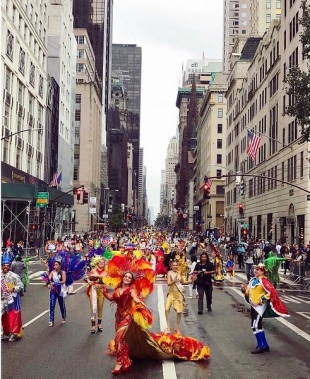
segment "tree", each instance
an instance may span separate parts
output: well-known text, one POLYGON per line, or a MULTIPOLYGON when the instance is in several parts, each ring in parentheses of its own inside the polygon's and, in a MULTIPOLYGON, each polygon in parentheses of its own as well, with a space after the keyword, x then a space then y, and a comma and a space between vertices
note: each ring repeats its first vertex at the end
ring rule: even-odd
POLYGON ((303 0, 301 4, 302 14, 298 21, 303 28, 302 32, 300 35, 300 41, 302 45, 302 53, 307 65, 307 71, 302 71, 299 66, 293 66, 289 68, 289 72, 285 76, 284 80, 286 93, 290 99, 289 104, 286 108, 285 113, 290 116, 295 117, 296 121, 301 127, 301 133, 302 135, 300 143, 310 141, 310 61, 309 63, 310 55, 310 5, 307 5, 307 0, 303 0))
POLYGON ((168 227, 169 223, 170 223, 170 219, 169 216, 160 214, 158 214, 156 219, 155 222, 155 226, 162 227, 168 227))
POLYGON ((113 231, 119 231, 124 225, 124 214, 121 210, 120 206, 117 206, 113 212, 113 215, 110 217, 109 224, 113 231))

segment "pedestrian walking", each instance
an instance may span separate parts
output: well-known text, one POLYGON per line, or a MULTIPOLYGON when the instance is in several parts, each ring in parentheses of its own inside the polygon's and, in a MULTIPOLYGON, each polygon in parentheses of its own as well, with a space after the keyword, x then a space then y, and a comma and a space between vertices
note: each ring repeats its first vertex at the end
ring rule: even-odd
POLYGON ((210 261, 207 253, 202 253, 200 256, 200 262, 196 264, 194 272, 196 274, 197 278, 194 283, 196 284, 198 293, 198 314, 201 315, 203 314, 203 300, 205 294, 206 296, 207 308, 210 313, 212 310, 211 305, 212 307, 212 295, 213 289, 212 280, 212 276, 215 272, 215 266, 210 261))
POLYGON ((62 317, 62 323, 64 324, 66 321, 66 314, 65 299, 67 295, 65 283, 66 281, 66 274, 64 270, 61 270, 61 261, 54 260, 54 269, 50 272, 49 277, 49 281, 47 286, 50 290, 49 297, 50 300, 49 305, 49 327, 54 327, 55 306, 58 298, 58 301, 62 317))
MULTIPOLYGON (((189 279, 191 280, 192 278, 195 279, 194 272, 197 263, 197 259, 196 255, 192 254, 190 258, 191 260, 191 264, 189 268, 189 279)), ((189 286, 189 297, 187 298, 193 298, 193 289, 195 293, 195 297, 198 298, 198 293, 196 288, 198 288, 193 284, 195 283, 191 283, 189 286)))
POLYGON ((245 265, 244 267, 244 262, 245 248, 242 243, 239 243, 239 245, 237 247, 238 261, 239 269, 244 269, 245 265))

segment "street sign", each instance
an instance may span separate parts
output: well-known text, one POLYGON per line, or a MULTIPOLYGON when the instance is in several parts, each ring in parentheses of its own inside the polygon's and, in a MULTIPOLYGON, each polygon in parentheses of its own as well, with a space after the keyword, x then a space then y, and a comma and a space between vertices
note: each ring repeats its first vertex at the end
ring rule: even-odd
POLYGON ((49 202, 49 192, 38 192, 36 203, 36 207, 41 208, 43 208, 47 206, 49 202))
POLYGON ((92 205, 96 205, 96 197, 90 197, 89 200, 89 204, 92 205))
POLYGON ((310 194, 308 194, 307 197, 307 201, 310 201, 310 194))
POLYGON ((199 206, 194 206, 194 209, 195 211, 199 210, 199 206))
POLYGON ((108 214, 103 214, 102 217, 103 219, 107 219, 108 218, 108 214))

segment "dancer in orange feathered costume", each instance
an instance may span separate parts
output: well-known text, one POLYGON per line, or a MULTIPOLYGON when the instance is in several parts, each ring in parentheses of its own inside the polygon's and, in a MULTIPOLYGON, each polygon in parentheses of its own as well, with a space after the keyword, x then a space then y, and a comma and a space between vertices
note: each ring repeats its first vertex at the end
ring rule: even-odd
POLYGON ((103 283, 114 286, 114 291, 111 295, 105 288, 104 295, 107 299, 116 303, 117 307, 115 318, 116 335, 114 340, 110 342, 109 347, 110 352, 116 355, 116 365, 112 372, 115 376, 120 373, 129 371, 132 367, 132 363, 131 359, 171 359, 175 358, 187 360, 199 360, 208 358, 210 353, 209 348, 196 340, 178 335, 175 342, 173 335, 151 334, 148 330, 151 326, 153 322, 153 317, 150 311, 146 307, 142 299, 153 291, 153 284, 155 280, 155 274, 149 261, 128 256, 114 256, 108 264, 107 269, 108 277, 102 278, 103 283))

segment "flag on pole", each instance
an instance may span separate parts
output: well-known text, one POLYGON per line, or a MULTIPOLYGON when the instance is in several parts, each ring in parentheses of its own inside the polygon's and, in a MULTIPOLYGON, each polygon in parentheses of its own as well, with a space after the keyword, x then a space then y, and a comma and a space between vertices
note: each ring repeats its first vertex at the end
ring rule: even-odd
POLYGON ((210 187, 208 188, 211 188, 213 180, 209 178, 208 177, 205 183, 210 187))
POLYGON ((58 175, 57 180, 57 185, 58 189, 61 189, 62 185, 62 172, 58 175))
POLYGON ((252 158, 253 162, 255 160, 257 152, 258 151, 261 139, 261 138, 249 130, 247 131, 249 140, 249 144, 246 150, 247 155, 252 158))
POLYGON ((58 183, 57 182, 58 175, 59 174, 55 173, 51 182, 49 186, 52 187, 57 187, 58 183))

